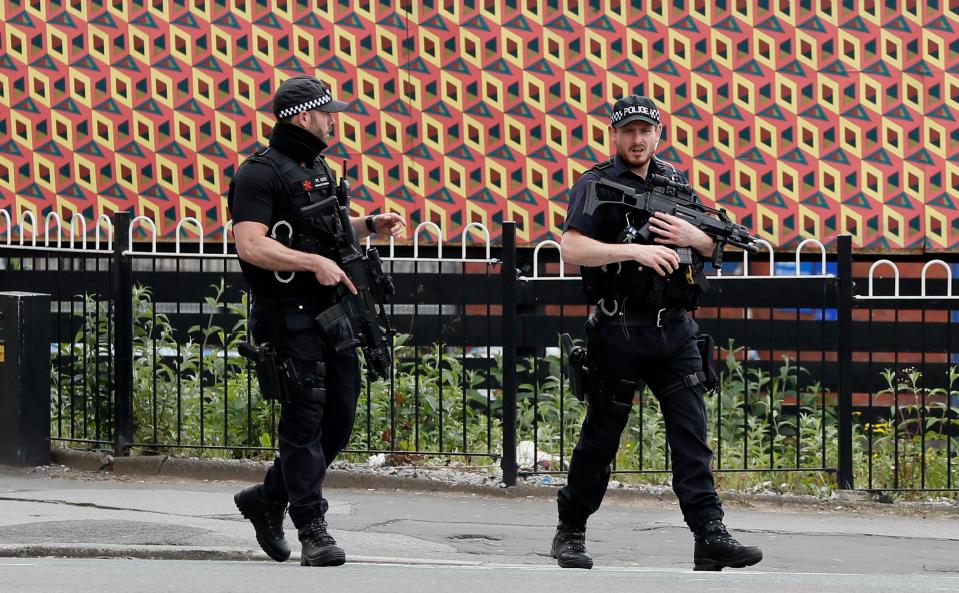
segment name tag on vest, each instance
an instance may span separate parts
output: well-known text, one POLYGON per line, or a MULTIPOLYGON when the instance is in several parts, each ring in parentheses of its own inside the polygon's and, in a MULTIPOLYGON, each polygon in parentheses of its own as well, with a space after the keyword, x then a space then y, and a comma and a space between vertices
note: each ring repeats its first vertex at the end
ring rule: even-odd
POLYGON ((320 175, 312 177, 304 178, 293 183, 294 192, 302 192, 309 193, 315 191, 322 191, 327 189, 331 184, 328 176, 324 175, 320 175))

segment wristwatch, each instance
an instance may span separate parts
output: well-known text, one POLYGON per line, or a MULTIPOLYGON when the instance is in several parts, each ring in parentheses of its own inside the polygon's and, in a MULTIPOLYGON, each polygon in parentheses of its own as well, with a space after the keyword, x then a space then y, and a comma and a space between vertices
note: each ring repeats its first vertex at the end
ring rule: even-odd
POLYGON ((365 223, 366 227, 370 233, 375 233, 374 222, 374 216, 370 215, 365 218, 365 223))

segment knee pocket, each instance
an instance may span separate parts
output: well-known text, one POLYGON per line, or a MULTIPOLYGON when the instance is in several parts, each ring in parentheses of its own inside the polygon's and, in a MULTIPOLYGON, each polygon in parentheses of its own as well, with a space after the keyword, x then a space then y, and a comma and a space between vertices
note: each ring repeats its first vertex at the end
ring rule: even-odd
POLYGON ((604 376, 590 383, 587 400, 590 405, 597 406, 605 406, 610 410, 622 414, 628 414, 631 409, 636 392, 640 385, 638 381, 604 376))

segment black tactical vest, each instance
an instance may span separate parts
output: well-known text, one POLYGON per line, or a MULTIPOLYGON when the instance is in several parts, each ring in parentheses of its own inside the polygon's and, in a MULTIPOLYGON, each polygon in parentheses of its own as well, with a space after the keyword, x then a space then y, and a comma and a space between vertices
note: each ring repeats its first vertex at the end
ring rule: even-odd
MULTIPOLYGON (((631 309, 673 307, 692 310, 697 308, 699 295, 708 288, 703 259, 697 251, 690 249, 692 264, 680 264, 678 270, 664 278, 648 267, 640 270, 638 263, 633 261, 609 264, 602 267, 582 267, 583 286, 591 303, 597 303, 602 299, 609 310, 613 310, 612 302, 622 303, 627 297, 631 309)), ((648 218, 641 212, 622 206, 604 206, 593 213, 603 217, 616 236, 597 238, 606 242, 623 242, 626 228, 626 214, 629 214, 629 223, 638 228, 645 224, 648 218), (603 209, 617 209, 613 212, 604 212, 603 209)), ((669 164, 654 158, 651 162, 650 172, 657 172, 668 177, 679 176, 678 172, 669 164)), ((614 162, 610 160, 594 166, 591 170, 601 178, 609 178, 608 170, 614 162)))
MULTIPOLYGON (((299 251, 320 254, 333 260, 336 256, 335 230, 339 222, 336 212, 336 189, 335 176, 322 156, 318 156, 309 170, 276 149, 268 148, 251 156, 244 164, 255 162, 271 167, 284 190, 281 194, 274 196, 272 215, 268 235, 284 245, 299 251), (330 200, 321 217, 308 220, 300 212, 304 206, 330 200)), ((241 268, 256 297, 271 299, 305 298, 314 303, 334 303, 335 288, 320 285, 312 272, 273 272, 240 260, 241 268)))

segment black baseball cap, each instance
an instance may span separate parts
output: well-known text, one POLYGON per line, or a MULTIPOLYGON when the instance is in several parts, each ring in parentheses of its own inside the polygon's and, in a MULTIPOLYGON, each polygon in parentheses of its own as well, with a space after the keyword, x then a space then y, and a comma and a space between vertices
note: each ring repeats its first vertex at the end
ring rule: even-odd
POLYGON ((327 112, 340 112, 348 108, 348 103, 334 99, 330 90, 319 80, 313 76, 299 75, 287 79, 278 86, 273 99, 273 113, 279 120, 299 113, 316 109, 327 112))
POLYGON ((631 95, 618 100, 610 113, 610 124, 614 127, 619 128, 630 122, 640 120, 657 126, 661 125, 661 115, 655 103, 649 97, 637 95, 631 95))

